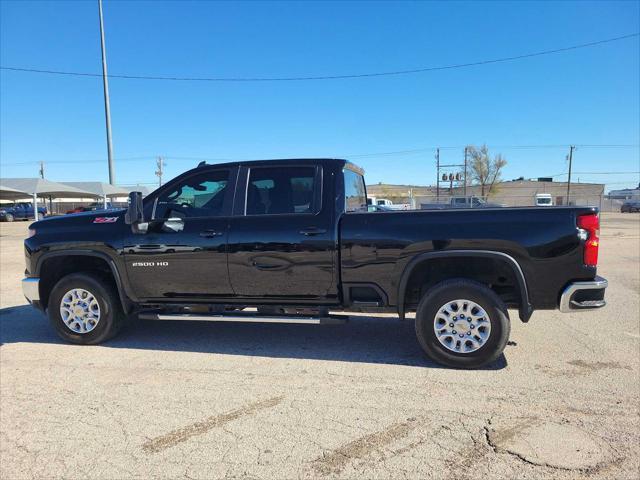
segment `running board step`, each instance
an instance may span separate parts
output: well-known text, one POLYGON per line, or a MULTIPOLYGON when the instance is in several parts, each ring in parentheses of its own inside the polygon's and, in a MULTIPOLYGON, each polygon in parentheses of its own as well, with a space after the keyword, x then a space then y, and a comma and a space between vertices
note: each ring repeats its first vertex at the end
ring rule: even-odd
POLYGON ((328 325, 343 324, 348 321, 348 316, 335 315, 327 317, 280 316, 282 317, 251 315, 212 315, 178 314, 147 313, 139 313, 138 318, 145 320, 194 321, 225 322, 248 323, 274 323, 297 324, 311 324, 328 325))

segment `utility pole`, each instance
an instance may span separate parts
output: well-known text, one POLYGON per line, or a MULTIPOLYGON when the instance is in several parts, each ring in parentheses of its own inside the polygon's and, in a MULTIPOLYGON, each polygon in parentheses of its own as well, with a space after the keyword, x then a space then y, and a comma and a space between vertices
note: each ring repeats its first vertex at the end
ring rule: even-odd
POLYGON ((162 186, 163 166, 167 165, 163 162, 163 158, 159 156, 157 159, 157 169, 155 173, 157 175, 159 179, 159 186, 162 186))
POLYGON ((115 178, 113 160, 113 153, 111 127, 110 106, 108 85, 107 62, 106 55, 104 29, 103 23, 102 0, 98 0, 100 27, 101 45, 103 80, 104 99, 107 141, 108 164, 109 178, 109 183, 114 186, 115 182, 115 178))
POLYGON ((45 169, 44 162, 42 161, 40 161, 40 165, 39 174, 42 179, 46 178, 45 177, 45 169))
POLYGON ((463 177, 464 185, 464 196, 466 200, 467 194, 467 147, 465 147, 464 152, 464 179, 463 177))
POLYGON ((436 151, 437 170, 437 174, 436 189, 437 203, 439 200, 439 193, 440 187, 439 189, 440 181, 440 161, 439 148, 437 148, 436 151))
POLYGON ((571 183, 572 161, 572 155, 575 148, 575 146, 571 145, 570 147, 570 151, 568 156, 569 168, 568 172, 567 193, 567 200, 566 202, 568 206, 570 203, 570 191, 571 183))

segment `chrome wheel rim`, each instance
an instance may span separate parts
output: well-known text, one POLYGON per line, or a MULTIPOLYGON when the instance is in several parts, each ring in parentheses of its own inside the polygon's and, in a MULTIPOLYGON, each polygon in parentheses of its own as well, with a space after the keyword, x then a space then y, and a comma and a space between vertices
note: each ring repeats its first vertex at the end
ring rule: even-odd
POLYGON ((92 331, 98 325, 100 318, 100 306, 95 296, 90 292, 84 289, 76 288, 70 290, 63 295, 60 305, 60 313, 64 324, 73 332, 84 334, 92 331))
POLYGON ((465 299, 457 299, 446 303, 439 308, 434 319, 434 331, 439 342, 447 349, 456 353, 467 354, 477 351, 486 343, 490 336, 491 330, 491 323, 489 315, 478 303, 465 299))

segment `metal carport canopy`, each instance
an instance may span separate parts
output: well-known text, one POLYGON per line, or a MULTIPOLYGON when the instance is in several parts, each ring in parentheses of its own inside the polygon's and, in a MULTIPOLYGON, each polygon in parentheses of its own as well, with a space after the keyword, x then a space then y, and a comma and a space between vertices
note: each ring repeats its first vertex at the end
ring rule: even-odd
POLYGON ((119 197, 127 197, 129 193, 127 189, 106 183, 102 182, 64 182, 65 185, 91 192, 95 195, 103 198, 106 197, 110 198, 119 197))
POLYGON ((25 199, 32 196, 29 193, 23 192, 13 188, 8 187, 0 183, 0 200, 12 200, 25 199))
POLYGON ((23 192, 32 197, 35 218, 37 219, 38 215, 37 210, 37 196, 49 196, 55 198, 100 198, 95 193, 60 183, 36 177, 37 178, 6 178, 0 179, 0 184, 7 188, 21 192, 23 192))
POLYGON ((64 184, 40 178, 0 178, 0 184, 6 187, 27 193, 27 196, 50 196, 54 198, 96 198, 101 196, 90 191, 64 184))

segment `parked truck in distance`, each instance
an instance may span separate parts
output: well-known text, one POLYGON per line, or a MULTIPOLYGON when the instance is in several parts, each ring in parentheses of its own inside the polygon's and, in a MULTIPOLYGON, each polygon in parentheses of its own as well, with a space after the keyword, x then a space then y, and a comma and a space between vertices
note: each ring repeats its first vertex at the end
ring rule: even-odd
POLYGON ((337 322, 336 311, 395 312, 404 322, 408 312, 415 312, 415 334, 428 357, 450 367, 477 368, 498 358, 508 341, 511 320, 508 308, 515 309, 520 319, 527 323, 535 310, 583 311, 603 307, 607 281, 597 276, 599 217, 595 207, 501 208, 367 212, 367 199, 363 171, 347 161, 332 159, 292 159, 202 165, 175 178, 144 198, 133 191, 127 211, 91 212, 41 220, 30 225, 30 237, 25 240, 26 276, 23 282, 23 293, 34 306, 46 312, 54 329, 65 340, 79 344, 96 344, 114 337, 131 316, 154 320, 189 320, 318 323, 337 322), (246 307, 257 307, 258 314, 241 312, 246 307))
POLYGON ((382 207, 381 210, 411 210, 413 206, 409 203, 395 204, 391 200, 383 198, 379 198, 374 196, 367 196, 367 204, 374 207, 374 208, 369 211, 378 211, 375 207, 382 207))
POLYGON ((553 199, 551 194, 547 193, 540 193, 535 195, 535 205, 537 206, 544 207, 548 207, 553 206, 553 199))
MULTIPOLYGON (((34 212, 33 205, 28 202, 20 202, 7 205, 0 204, 0 221, 11 222, 17 220, 25 220, 34 219, 34 212)), ((46 207, 38 207, 38 211, 39 217, 44 217, 47 213, 46 207)))

